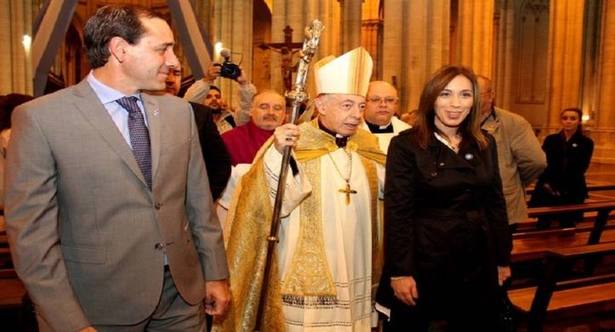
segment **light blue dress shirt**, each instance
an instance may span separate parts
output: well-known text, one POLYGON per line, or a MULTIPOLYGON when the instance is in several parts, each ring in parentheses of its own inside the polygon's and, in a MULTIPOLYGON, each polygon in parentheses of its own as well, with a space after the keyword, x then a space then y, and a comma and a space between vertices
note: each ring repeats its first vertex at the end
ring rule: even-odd
MULTIPOLYGON (((127 96, 122 93, 104 84, 95 78, 91 71, 86 78, 86 79, 105 108, 111 117, 113 121, 127 143, 132 148, 128 124, 128 111, 123 108, 116 100, 127 96)), ((137 103, 145 121, 146 126, 148 126, 147 118, 140 94, 133 95, 139 99, 137 103)), ((168 258, 165 251, 164 258, 164 266, 168 265, 168 258)))
MULTIPOLYGON (((126 97, 124 94, 104 84, 95 78, 91 71, 86 78, 87 81, 111 117, 116 126, 124 138, 128 145, 132 147, 130 139, 130 135, 128 125, 128 112, 118 103, 116 101, 121 98, 126 97)), ((146 126, 148 126, 148 123, 142 100, 140 94, 133 95, 139 99, 137 103, 144 117, 146 126)))

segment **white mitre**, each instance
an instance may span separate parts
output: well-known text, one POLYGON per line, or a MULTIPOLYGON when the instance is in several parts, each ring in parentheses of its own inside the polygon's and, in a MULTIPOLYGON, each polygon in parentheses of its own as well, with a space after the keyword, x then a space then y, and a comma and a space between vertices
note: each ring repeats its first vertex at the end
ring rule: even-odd
POLYGON ((362 96, 366 96, 370 79, 372 74, 373 62, 369 53, 362 47, 358 47, 336 58, 333 56, 326 57, 317 62, 314 66, 316 89, 317 95, 324 94, 349 94, 362 96))

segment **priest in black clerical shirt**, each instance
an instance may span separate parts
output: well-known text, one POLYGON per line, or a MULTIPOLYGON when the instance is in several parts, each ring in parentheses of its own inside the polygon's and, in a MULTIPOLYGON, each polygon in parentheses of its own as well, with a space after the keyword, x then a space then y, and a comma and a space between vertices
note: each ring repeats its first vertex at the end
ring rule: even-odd
POLYGON ((366 107, 364 113, 364 129, 368 130, 378 137, 381 150, 386 153, 388 148, 389 143, 392 137, 404 130, 410 128, 410 126, 396 117, 398 110, 399 100, 397 90, 390 83, 383 81, 372 81, 369 85, 366 101, 366 107))

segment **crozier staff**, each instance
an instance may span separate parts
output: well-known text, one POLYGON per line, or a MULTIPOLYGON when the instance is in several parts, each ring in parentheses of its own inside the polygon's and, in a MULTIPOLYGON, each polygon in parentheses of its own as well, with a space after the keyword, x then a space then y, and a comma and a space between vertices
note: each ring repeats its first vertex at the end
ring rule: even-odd
POLYGON ((317 95, 314 101, 318 116, 315 120, 299 125, 287 124, 276 128, 272 141, 264 153, 256 158, 251 169, 242 179, 235 205, 229 211, 233 224, 228 249, 232 284, 233 306, 223 325, 223 331, 251 331, 254 303, 259 299, 258 287, 253 287, 262 274, 263 252, 269 229, 262 220, 270 220, 274 195, 283 151, 286 146, 293 147, 293 160, 290 164, 282 208, 280 238, 269 283, 269 293, 263 331, 301 331, 316 327, 338 331, 371 331, 372 300, 371 292, 381 270, 378 214, 376 208, 381 185, 384 157, 379 148, 377 138, 360 128, 367 89, 372 70, 372 59, 364 48, 357 48, 337 58, 328 57, 314 64, 317 95))

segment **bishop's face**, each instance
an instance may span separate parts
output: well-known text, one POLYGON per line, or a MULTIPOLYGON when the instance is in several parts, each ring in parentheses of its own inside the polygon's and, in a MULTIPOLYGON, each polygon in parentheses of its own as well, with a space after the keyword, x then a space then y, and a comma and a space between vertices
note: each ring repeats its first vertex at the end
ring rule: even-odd
POLYGON ((318 96, 316 102, 316 106, 319 112, 319 117, 322 124, 328 129, 343 136, 351 136, 357 131, 361 123, 363 114, 365 107, 365 99, 363 96, 343 94, 328 94, 318 96))

